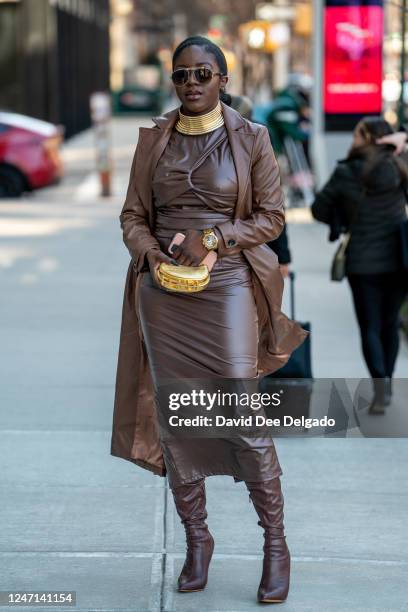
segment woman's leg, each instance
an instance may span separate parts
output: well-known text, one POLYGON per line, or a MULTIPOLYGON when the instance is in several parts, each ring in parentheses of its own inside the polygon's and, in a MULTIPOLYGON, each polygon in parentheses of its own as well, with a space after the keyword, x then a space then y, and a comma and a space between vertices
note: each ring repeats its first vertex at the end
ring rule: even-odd
POLYGON ((259 602, 272 603, 284 601, 288 595, 290 579, 290 553, 286 543, 283 519, 284 500, 281 488, 280 477, 261 482, 245 482, 259 518, 258 524, 264 529, 264 554, 262 578, 259 585, 257 597, 259 602))
POLYGON ((382 299, 381 280, 377 277, 380 275, 366 275, 354 274, 348 276, 353 298, 355 311, 360 330, 361 341, 362 349, 366 364, 373 379, 383 378, 387 376, 384 351, 381 337, 382 321, 382 299))
POLYGON ((214 541, 205 521, 207 517, 206 506, 205 479, 203 478, 197 481, 171 488, 173 495, 177 512, 180 517, 185 529, 187 545, 187 553, 185 562, 178 580, 178 590, 181 592, 201 590, 205 588, 208 578, 208 570, 214 547, 214 541))
POLYGON ((353 297, 355 310, 360 330, 363 355, 372 378, 374 394, 369 407, 369 414, 383 414, 386 406, 390 403, 390 394, 388 374, 382 332, 383 324, 384 292, 384 274, 361 275, 355 274, 348 277, 353 297))

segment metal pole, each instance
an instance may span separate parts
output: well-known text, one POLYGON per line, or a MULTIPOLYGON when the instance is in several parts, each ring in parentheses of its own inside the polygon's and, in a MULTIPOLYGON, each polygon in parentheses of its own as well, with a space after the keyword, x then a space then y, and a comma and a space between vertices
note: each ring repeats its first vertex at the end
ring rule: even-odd
POLYGON ((404 103, 404 96, 405 74, 406 59, 405 55, 406 49, 405 41, 406 37, 406 22, 407 0, 403 0, 401 8, 401 43, 402 41, 401 50, 400 79, 401 83, 401 88, 399 104, 398 112, 399 122, 401 124, 405 122, 404 103))
POLYGON ((90 105, 91 115, 94 131, 95 148, 96 164, 100 179, 101 196, 106 197, 111 196, 111 172, 112 168, 111 151, 111 121, 111 102, 109 92, 100 91, 102 92, 93 92, 90 97, 90 105))

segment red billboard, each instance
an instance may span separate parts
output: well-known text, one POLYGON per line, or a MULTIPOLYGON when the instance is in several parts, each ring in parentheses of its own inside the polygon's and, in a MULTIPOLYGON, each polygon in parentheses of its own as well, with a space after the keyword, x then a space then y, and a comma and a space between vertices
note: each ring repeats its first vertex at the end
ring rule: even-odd
POLYGON ((381 113, 382 107, 382 97, 381 93, 382 73, 383 7, 376 5, 346 5, 341 6, 326 6, 324 20, 325 43, 324 72, 324 90, 323 101, 325 113, 338 115, 349 114, 364 114, 381 113))

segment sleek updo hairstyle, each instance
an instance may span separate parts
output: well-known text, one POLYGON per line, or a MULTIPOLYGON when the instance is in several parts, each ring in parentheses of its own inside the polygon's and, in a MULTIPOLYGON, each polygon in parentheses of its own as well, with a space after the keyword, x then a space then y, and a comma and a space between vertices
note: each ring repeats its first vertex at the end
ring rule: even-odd
MULTIPOLYGON (((205 37, 199 36, 191 36, 182 41, 177 47, 173 53, 172 62, 173 70, 177 59, 183 50, 190 46, 199 46, 204 48, 209 53, 213 55, 219 67, 222 76, 228 76, 228 68, 226 59, 224 54, 220 47, 205 37)), ((222 101, 228 104, 231 100, 230 96, 221 88, 219 96, 222 101)))

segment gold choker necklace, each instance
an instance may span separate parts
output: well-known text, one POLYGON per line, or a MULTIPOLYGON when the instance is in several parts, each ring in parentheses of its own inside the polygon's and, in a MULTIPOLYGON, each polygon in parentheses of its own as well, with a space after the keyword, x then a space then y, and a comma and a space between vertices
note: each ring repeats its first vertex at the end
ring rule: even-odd
POLYGON ((220 102, 218 102, 217 106, 211 111, 202 115, 189 116, 185 115, 179 110, 179 118, 175 126, 176 130, 183 134, 194 135, 202 134, 213 131, 224 124, 224 120, 220 102))

